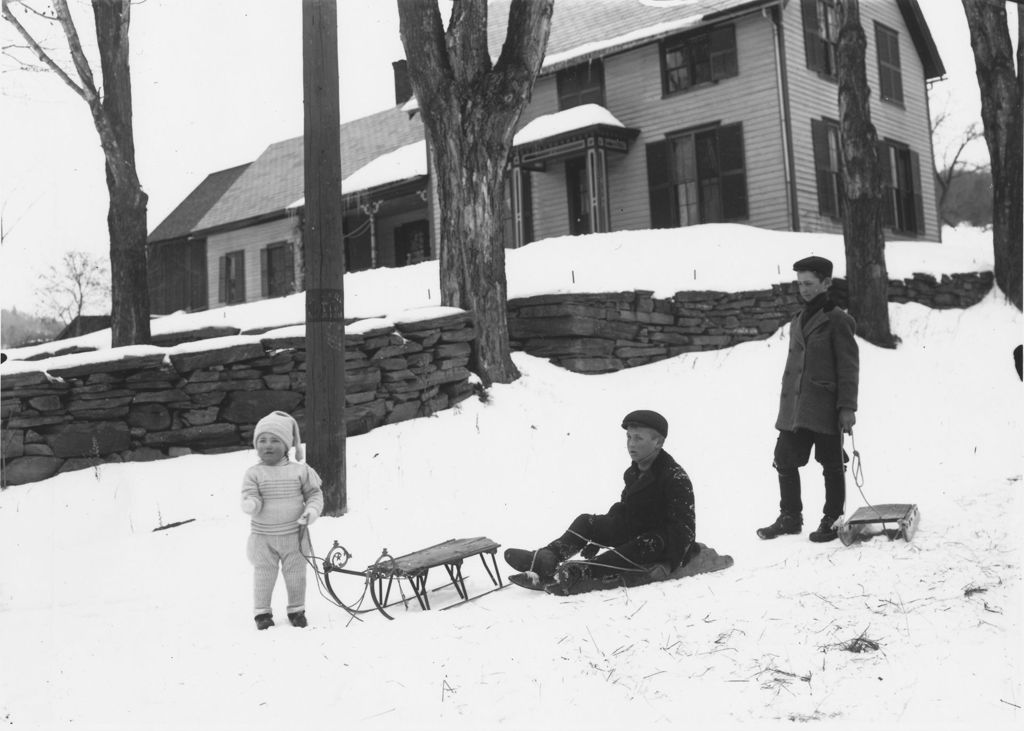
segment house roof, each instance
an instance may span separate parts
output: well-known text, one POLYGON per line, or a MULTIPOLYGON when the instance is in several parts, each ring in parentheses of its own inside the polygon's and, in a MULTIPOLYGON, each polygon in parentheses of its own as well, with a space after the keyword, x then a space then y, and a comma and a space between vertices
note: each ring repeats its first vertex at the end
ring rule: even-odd
MULTIPOLYGON (((562 68, 638 46, 735 13, 747 12, 766 5, 780 4, 782 0, 638 0, 556 0, 550 34, 541 73, 550 73, 562 68)), ((505 38, 510 0, 492 0, 489 6, 488 34, 492 57, 498 59, 505 38)))
MULTIPOLYGON (((752 11, 765 6, 784 4, 785 0, 557 0, 554 6, 551 29, 541 74, 551 73, 563 68, 632 48, 704 24, 752 11)), ((917 0, 896 0, 924 66, 926 79, 939 78, 945 74, 945 70, 917 0)), ((491 0, 488 17, 490 50, 494 60, 499 57, 506 32, 510 0, 491 0)))
MULTIPOLYGON (((193 228, 193 232, 213 229, 274 214, 283 214, 288 206, 304 195, 304 155, 303 136, 271 144, 254 162, 250 163, 218 201, 201 218, 193 228)), ((340 127, 342 173, 359 169, 375 158, 424 138, 422 123, 418 116, 411 118, 397 106, 344 124, 340 127)))
MULTIPOLYGON (((375 158, 342 180, 341 189, 342 195, 350 195, 373 189, 386 187, 416 179, 425 178, 428 174, 427 153, 425 139, 409 144, 375 158)), ((288 205, 289 209, 305 206, 305 196, 288 205)))
POLYGON ((171 240, 187 236, 251 163, 248 163, 210 174, 151 232, 148 238, 149 243, 171 240))

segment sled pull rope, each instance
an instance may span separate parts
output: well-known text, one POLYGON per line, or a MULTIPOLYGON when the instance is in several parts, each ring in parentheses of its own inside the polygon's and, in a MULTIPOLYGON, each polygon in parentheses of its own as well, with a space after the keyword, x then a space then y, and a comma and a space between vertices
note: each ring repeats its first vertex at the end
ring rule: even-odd
MULTIPOLYGON (((596 546, 601 550, 611 551, 630 564, 636 569, 641 571, 645 570, 642 565, 630 559, 611 546, 605 546, 595 541, 589 539, 575 531, 569 529, 568 531, 585 542, 585 544, 592 544, 596 546)), ((598 564, 591 561, 587 561, 593 565, 602 566, 604 564, 598 564)), ((629 568, 627 567, 609 567, 612 568, 629 568)))
MULTIPOLYGON (((851 472, 856 486, 866 506, 875 512, 878 517, 881 517, 881 512, 873 506, 866 496, 863 490, 864 479, 861 456, 856 447, 853 431, 850 431, 852 456, 851 461, 851 472)), ((883 520, 883 527, 886 523, 883 520)), ((841 433, 841 442, 842 440, 842 431, 841 433)))
MULTIPOLYGON (((862 463, 860 454, 856 447, 855 440, 852 429, 850 433, 851 439, 852 458, 851 465, 851 472, 858 490, 861 490, 864 483, 862 463)), ((864 492, 861 491, 862 497, 864 492)), ((867 502, 866 497, 864 502, 867 502)))

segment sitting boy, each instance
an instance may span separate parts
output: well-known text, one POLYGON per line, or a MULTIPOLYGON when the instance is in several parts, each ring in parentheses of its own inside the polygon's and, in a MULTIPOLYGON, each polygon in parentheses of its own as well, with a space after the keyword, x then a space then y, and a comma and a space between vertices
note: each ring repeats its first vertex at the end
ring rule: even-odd
POLYGON ((673 571, 688 557, 695 540, 695 515, 693 490, 688 475, 663 448, 668 429, 667 419, 654 411, 638 410, 627 415, 621 424, 627 435, 626 444, 632 463, 623 475, 625 486, 619 500, 604 515, 580 514, 564 534, 544 547, 534 551, 512 548, 505 550, 504 558, 516 571, 532 573, 535 582, 556 582, 568 586, 584 578, 597 578, 626 570, 644 568, 656 562, 666 562, 673 571), (560 568, 560 564, 578 552, 588 560, 588 564, 570 563, 560 568))

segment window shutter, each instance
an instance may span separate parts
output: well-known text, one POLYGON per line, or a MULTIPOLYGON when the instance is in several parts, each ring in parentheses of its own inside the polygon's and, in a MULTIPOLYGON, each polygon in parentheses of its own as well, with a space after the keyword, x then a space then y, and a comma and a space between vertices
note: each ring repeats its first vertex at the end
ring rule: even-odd
POLYGON ((711 75, 714 80, 738 75, 736 46, 735 39, 735 27, 731 25, 726 27, 713 30, 710 35, 710 53, 711 75))
POLYGON ((820 72, 825 72, 825 57, 824 46, 818 30, 817 0, 801 0, 801 9, 803 24, 807 68, 820 72))
POLYGON ((237 269, 235 278, 237 289, 237 297, 234 302, 242 303, 246 302, 245 258, 245 251, 240 251, 235 254, 237 269))
POLYGON ((890 63, 889 56, 889 52, 888 33, 881 26, 875 25, 875 41, 878 65, 879 83, 879 95, 881 99, 892 99, 892 85, 889 70, 886 64, 890 63))
POLYGON ((742 125, 738 123, 721 127, 718 131, 718 144, 720 169, 722 207, 722 218, 726 221, 748 218, 748 206, 742 125))
POLYGON ((913 186, 913 193, 915 209, 915 222, 914 231, 922 235, 926 233, 926 228, 924 214, 923 200, 920 170, 920 160, 919 156, 916 152, 910 151, 909 155, 912 174, 913 186))
POLYGON ((838 218, 839 212, 835 210, 830 163, 828 129, 825 121, 812 119, 811 123, 812 131, 812 144, 816 177, 819 214, 838 218))
POLYGON ((227 286, 228 264, 228 258, 226 255, 219 257, 219 266, 218 303, 223 303, 227 301, 227 286))
POLYGON ((284 268, 285 270, 283 280, 285 284, 285 293, 292 293, 297 291, 295 284, 295 267, 294 244, 289 242, 284 247, 284 268))
POLYGON ((880 175, 882 179, 883 187, 882 215, 883 219, 883 226, 890 227, 894 226, 896 218, 895 213, 894 187, 892 181, 892 170, 890 158, 890 147, 885 141, 878 141, 877 147, 880 175))
POLYGON ((265 247, 260 250, 261 284, 261 297, 264 298, 268 297, 270 292, 269 269, 268 265, 269 253, 269 247, 265 247))
POLYGON ((524 238, 523 243, 528 243, 534 241, 533 222, 532 189, 532 178, 531 173, 527 170, 523 170, 521 177, 522 196, 521 197, 521 210, 523 234, 524 238))
POLYGON ((651 222, 651 228, 669 228, 675 225, 673 214, 674 202, 670 147, 670 143, 666 140, 657 142, 646 145, 646 155, 649 191, 651 222))

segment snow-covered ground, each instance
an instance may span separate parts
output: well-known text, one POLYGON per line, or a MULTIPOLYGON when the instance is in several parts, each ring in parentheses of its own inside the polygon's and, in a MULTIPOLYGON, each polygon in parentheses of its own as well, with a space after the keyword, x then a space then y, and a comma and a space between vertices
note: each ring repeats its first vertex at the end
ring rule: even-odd
MULTIPOLYGON (((320 519, 311 529, 315 551, 322 557, 336 539, 351 551, 356 569, 372 563, 385 547, 394 556, 453 537, 488 536, 505 546, 537 547, 559 534, 576 513, 602 511, 617 499, 628 460, 619 421, 632 408, 657 408, 671 423, 666 448, 688 471, 695 485, 698 539, 736 560, 727 571, 637 588, 558 598, 510 587, 449 611, 399 610, 393 623, 372 612, 356 621, 320 597, 310 575, 307 630, 287 626, 281 585, 273 603, 279 626, 257 633, 251 619, 251 570, 244 551, 249 522, 237 506, 242 471, 255 459, 251 452, 99 467, 5 490, 0 496, 0 721, 17 729, 448 729, 763 728, 809 721, 817 728, 1019 729, 1022 719, 1022 389, 1009 352, 1022 338, 1021 314, 995 294, 969 310, 933 311, 915 304, 891 306, 893 329, 903 340, 895 352, 861 342, 861 400, 855 437, 863 468, 863 496, 850 481, 847 512, 869 501, 917 503, 923 519, 914 541, 811 544, 804 535, 761 542, 753 530, 775 518, 779 493, 771 464, 777 391, 786 352, 786 332, 726 350, 688 355, 614 374, 591 376, 569 373, 531 356, 515 354, 523 378, 431 417, 380 428, 347 441, 349 513, 320 519), (857 654, 841 648, 861 636, 878 648, 857 654)), ((629 260, 669 283, 664 270, 692 278, 693 257, 651 260, 622 238, 623 257, 612 264, 601 247, 564 254, 578 271, 602 271, 614 290, 636 287, 629 260)), ((816 523, 824 489, 814 464, 804 470, 805 523, 816 523)), ((756 286, 745 273, 764 252, 739 245, 730 268, 735 289, 756 286)), ((783 266, 808 253, 807 237, 790 235, 772 254, 783 266)), ((471 591, 489 588, 476 559, 466 565, 471 591)), ((520 263, 510 257, 510 281, 526 278, 520 263)), ((455 600, 451 590, 440 590, 434 606, 455 600)), ((345 598, 358 598, 360 586, 348 584, 345 598)), ((700 288, 729 288, 725 278, 700 288)))

